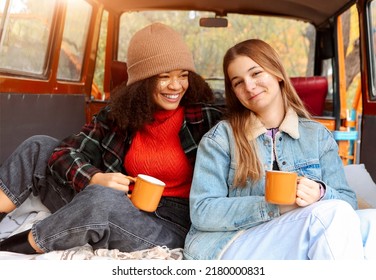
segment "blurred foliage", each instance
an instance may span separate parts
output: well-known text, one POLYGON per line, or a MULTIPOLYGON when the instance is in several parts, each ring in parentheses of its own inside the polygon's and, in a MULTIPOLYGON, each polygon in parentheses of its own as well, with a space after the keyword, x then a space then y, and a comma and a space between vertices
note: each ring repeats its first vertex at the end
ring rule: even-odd
POLYGON ((342 25, 343 38, 342 39, 344 47, 345 56, 346 80, 346 90, 347 88, 346 97, 347 102, 346 107, 349 111, 352 107, 358 85, 360 82, 360 56, 359 33, 359 21, 356 6, 352 6, 352 7, 343 13, 341 17, 342 25))
POLYGON ((312 25, 299 21, 288 19, 273 17, 241 15, 239 14, 229 14, 227 18, 229 23, 227 28, 217 28, 199 27, 199 21, 201 17, 213 17, 214 15, 208 12, 188 11, 175 11, 169 12, 146 11, 138 12, 126 13, 122 15, 119 42, 119 60, 126 61, 126 52, 129 41, 135 32, 145 26, 154 22, 162 22, 172 27, 183 35, 184 38, 193 53, 194 59, 198 73, 207 78, 215 78, 222 77, 222 59, 228 48, 241 41, 252 38, 256 38, 263 39, 274 47, 280 55, 288 72, 291 76, 310 75, 312 70, 308 66, 314 47, 314 29, 312 25))
POLYGON ((104 92, 103 82, 104 80, 104 70, 105 52, 106 46, 107 32, 108 16, 108 12, 106 11, 105 10, 102 16, 100 31, 100 35, 98 44, 98 48, 96 58, 96 64, 94 76, 94 82, 97 86, 100 92, 104 92))
POLYGON ((44 71, 46 60, 46 56, 53 17, 54 1, 45 0, 35 1, 29 1, 23 0, 11 1, 7 6, 5 0, 0 0, 0 22, 4 25, 0 27, 0 68, 5 69, 10 72, 18 73, 26 72, 35 75, 41 75, 44 71), (40 5, 43 5, 44 9, 40 9, 40 5), (8 18, 2 18, 8 14, 8 18), (5 11, 6 6, 9 9, 5 11))

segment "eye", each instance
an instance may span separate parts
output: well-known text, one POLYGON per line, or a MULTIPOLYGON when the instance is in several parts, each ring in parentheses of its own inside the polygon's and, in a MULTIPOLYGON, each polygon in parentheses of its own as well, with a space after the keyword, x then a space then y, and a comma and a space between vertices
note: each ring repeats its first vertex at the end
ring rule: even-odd
POLYGON ((189 75, 188 76, 188 72, 183 72, 183 73, 179 75, 178 79, 181 80, 187 80, 189 75))
POLYGON ((162 74, 158 75, 158 80, 162 82, 169 81, 170 77, 169 75, 165 74, 162 74))
POLYGON ((162 79, 169 79, 169 75, 165 74, 161 74, 157 76, 159 77, 157 78, 162 79))
POLYGON ((235 88, 240 85, 243 81, 241 80, 236 80, 232 82, 232 87, 235 88))
POLYGON ((253 77, 257 77, 263 74, 264 72, 261 70, 256 70, 258 71, 254 71, 251 75, 253 77))
POLYGON ((263 68, 258 66, 259 67, 255 67, 252 72, 251 75, 251 76, 256 77, 263 74, 265 72, 263 68))

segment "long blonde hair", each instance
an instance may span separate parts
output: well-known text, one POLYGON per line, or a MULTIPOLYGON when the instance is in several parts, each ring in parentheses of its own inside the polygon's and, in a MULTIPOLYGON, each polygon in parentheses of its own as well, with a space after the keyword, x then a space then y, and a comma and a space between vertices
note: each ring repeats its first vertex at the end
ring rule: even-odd
POLYGON ((227 70, 231 62, 238 56, 246 56, 250 58, 263 68, 267 72, 275 76, 279 81, 285 109, 289 107, 295 110, 300 117, 310 118, 311 117, 293 86, 283 66, 278 54, 270 45, 263 41, 258 39, 251 39, 239 43, 229 49, 226 53, 223 60, 223 69, 225 81, 226 102, 228 111, 227 118, 233 130, 236 145, 235 149, 236 153, 237 167, 234 179, 234 185, 245 186, 247 178, 254 180, 260 180, 263 173, 262 164, 259 159, 257 153, 256 140, 251 141, 246 137, 253 132, 249 130, 249 124, 255 121, 256 115, 251 111, 240 103, 233 90, 227 70))

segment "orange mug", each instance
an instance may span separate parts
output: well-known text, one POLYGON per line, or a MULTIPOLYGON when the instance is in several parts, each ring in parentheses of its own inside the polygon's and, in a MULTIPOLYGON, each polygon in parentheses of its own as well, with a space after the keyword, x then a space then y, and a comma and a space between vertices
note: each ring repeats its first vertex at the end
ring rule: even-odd
POLYGON ((288 205, 294 204, 296 200, 297 178, 298 178, 297 173, 293 172, 288 172, 273 170, 269 171, 266 171, 265 188, 265 198, 267 202, 275 204, 288 205))
POLYGON ((126 177, 135 183, 132 193, 128 195, 134 206, 141 210, 149 212, 154 212, 157 208, 163 193, 165 187, 165 183, 151 176, 143 174, 139 174, 135 177, 128 176, 126 177))

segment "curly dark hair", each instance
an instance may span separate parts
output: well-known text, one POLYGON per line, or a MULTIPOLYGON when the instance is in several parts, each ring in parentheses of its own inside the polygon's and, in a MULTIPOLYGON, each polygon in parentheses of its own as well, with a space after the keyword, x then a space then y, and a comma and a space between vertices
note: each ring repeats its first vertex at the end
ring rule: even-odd
MULTIPOLYGON (((109 104, 110 108, 110 115, 121 129, 133 133, 141 129, 145 124, 153 121, 153 116, 158 108, 154 102, 152 95, 157 84, 157 80, 158 76, 154 76, 150 78, 136 82, 130 85, 126 85, 126 83, 121 84, 111 92, 111 96, 109 104)), ((196 103, 210 103, 214 101, 214 95, 209 85, 201 76, 196 73, 189 71, 188 79, 189 83, 189 86, 180 103, 180 105, 185 106, 196 103)))

